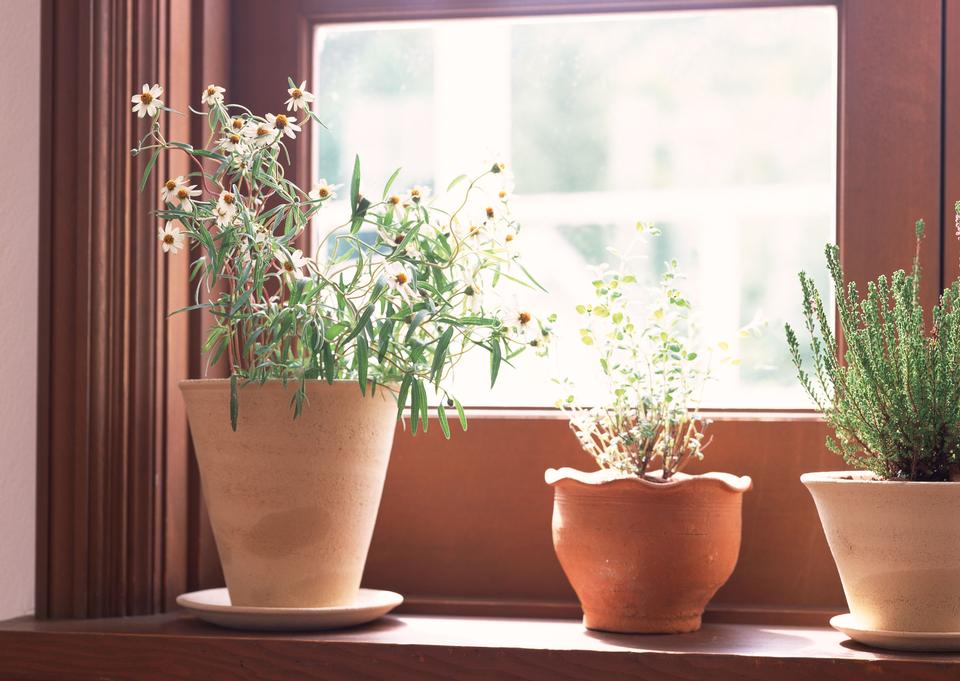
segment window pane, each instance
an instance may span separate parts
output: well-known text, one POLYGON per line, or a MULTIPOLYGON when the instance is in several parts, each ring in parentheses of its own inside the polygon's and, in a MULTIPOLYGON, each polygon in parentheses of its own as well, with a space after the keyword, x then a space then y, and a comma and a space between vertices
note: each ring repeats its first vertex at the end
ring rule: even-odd
MULTIPOLYGON (((568 376, 580 387, 579 394, 601 396, 590 386, 596 370, 581 347, 576 303, 590 300, 591 266, 618 263, 611 251, 629 246, 638 220, 662 225, 665 234, 630 267, 652 283, 668 258, 678 258, 687 277, 684 286, 698 311, 703 340, 726 340, 742 363, 720 369, 704 400, 707 407, 808 407, 795 379, 783 336, 783 321, 799 322, 800 297, 796 274, 804 269, 826 287, 822 247, 835 238, 837 43, 836 10, 828 6, 525 19, 341 25, 317 28, 315 47, 316 110, 331 130, 316 135, 315 176, 348 184, 354 154, 360 154, 367 191, 381 187, 398 165, 404 167, 397 186, 427 185, 441 191, 454 176, 479 169, 484 160, 500 153, 510 161, 517 180, 512 211, 524 226, 519 238, 525 263, 551 294, 521 296, 520 303, 539 313, 555 312, 560 316, 552 359, 519 358, 515 370, 503 369, 496 389, 488 391, 486 357, 458 369, 456 393, 466 405, 551 406, 560 393, 550 378, 568 376), (761 335, 741 338, 737 330, 756 319, 767 323, 761 335)), ((317 230, 343 223, 348 207, 331 205, 317 230)))

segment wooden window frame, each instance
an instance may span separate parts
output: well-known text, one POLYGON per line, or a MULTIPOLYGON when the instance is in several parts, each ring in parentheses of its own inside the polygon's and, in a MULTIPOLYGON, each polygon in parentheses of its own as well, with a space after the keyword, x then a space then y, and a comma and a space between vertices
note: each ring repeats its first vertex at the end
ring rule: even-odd
MULTIPOLYGON (((312 26, 323 23, 833 4, 838 10, 839 54, 837 235, 846 271, 858 282, 908 265, 913 252, 912 222, 926 217, 924 302, 931 303, 960 255, 953 234, 951 195, 960 198, 960 136, 942 123, 960 114, 960 89, 944 75, 960 72, 960 17, 946 0, 838 0, 831 2, 756 0, 410 0, 286 0, 265 6, 261 0, 101 1, 94 12, 78 17, 102 40, 114 40, 119 49, 144 34, 154 38, 100 60, 120 67, 113 100, 150 67, 184 102, 210 79, 227 83, 232 98, 262 112, 277 107, 287 77, 310 78, 312 26), (111 38, 111 11, 122 7, 128 32, 111 38), (218 31, 228 34, 221 45, 208 40, 218 31)), ((201 321, 168 320, 163 314, 188 295, 180 266, 130 251, 119 254, 128 265, 114 286, 145 286, 147 315, 140 319, 126 300, 105 289, 114 321, 88 328, 104 311, 80 298, 96 279, 84 265, 90 246, 118 236, 152 247, 147 201, 135 198, 136 165, 115 154, 100 160, 82 146, 65 152, 55 136, 44 151, 50 166, 49 187, 61 186, 65 167, 118 183, 109 195, 127 217, 122 227, 104 226, 97 215, 85 216, 73 252, 51 254, 50 268, 41 272, 41 291, 48 291, 41 337, 38 614, 80 617, 155 612, 169 607, 178 592, 219 583, 219 563, 204 513, 176 380, 201 371, 193 350, 202 334, 201 321), (54 340, 79 330, 88 352, 66 352, 54 340), (52 376, 68 378, 69 391, 53 390, 52 376), (92 360, 94 348, 125 348, 92 360), (82 308, 64 316, 58 313, 72 300, 82 308), (134 380, 129 367, 141 366, 141 379, 134 380), (64 274, 66 260, 77 263, 64 274)), ((543 469, 558 465, 590 466, 560 415, 548 410, 471 410, 470 430, 445 442, 435 426, 425 435, 398 434, 364 582, 401 591, 408 597, 407 611, 455 614, 543 615, 576 613, 576 601, 556 562, 550 540, 551 492, 542 481, 543 469)), ((800 472, 841 467, 823 445, 826 427, 813 413, 800 411, 715 412, 708 467, 753 476, 756 488, 745 499, 743 546, 737 572, 714 601, 712 617, 739 621, 820 622, 843 607, 842 592, 813 505, 799 481, 800 472)), ((45 41, 61 40, 44 67, 48 76, 67 72, 78 54, 89 55, 98 42, 65 35, 74 18, 45 0, 45 41)), ((48 244, 73 229, 74 205, 56 198, 44 223, 48 244)), ((92 122, 117 121, 117 114, 81 92, 81 107, 92 122)), ((310 141, 306 135, 298 143, 293 179, 308 180, 310 141)), ((71 123, 48 115, 48 129, 71 123)))

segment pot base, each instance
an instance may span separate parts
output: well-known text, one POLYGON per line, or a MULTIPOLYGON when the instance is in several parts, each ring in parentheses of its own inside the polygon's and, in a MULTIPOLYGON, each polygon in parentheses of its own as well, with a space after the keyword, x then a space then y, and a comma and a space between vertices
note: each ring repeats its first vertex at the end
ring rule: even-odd
POLYGON ((860 627, 849 612, 832 618, 829 623, 832 627, 845 634, 855 641, 867 646, 884 649, 920 652, 953 652, 960 651, 960 632, 897 632, 865 629, 860 627))
POLYGON ((591 630, 604 632, 626 634, 675 634, 695 632, 701 628, 702 618, 698 616, 692 616, 684 618, 656 618, 619 616, 608 613, 602 613, 598 615, 585 614, 583 620, 584 627, 591 630))

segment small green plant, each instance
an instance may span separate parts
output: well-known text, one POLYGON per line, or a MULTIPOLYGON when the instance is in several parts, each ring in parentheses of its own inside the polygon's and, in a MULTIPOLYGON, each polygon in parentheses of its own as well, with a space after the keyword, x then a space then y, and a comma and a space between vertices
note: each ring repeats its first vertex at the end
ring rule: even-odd
POLYGON ((821 296, 810 276, 800 272, 805 326, 810 336, 811 370, 805 368, 796 332, 786 324, 786 336, 800 382, 836 433, 826 441, 829 448, 850 464, 865 467, 882 479, 921 481, 947 481, 957 469, 960 433, 960 280, 944 290, 928 321, 919 298, 920 279, 919 252, 923 234, 923 221, 916 222, 916 251, 911 272, 896 271, 889 280, 884 275, 868 283, 866 296, 861 296, 855 282, 845 282, 837 245, 826 245, 825 252, 829 272, 835 291, 840 334, 834 333, 821 296))
MULTIPOLYGON (((676 260, 668 263, 657 287, 650 289, 642 286, 632 274, 601 269, 593 283, 594 299, 592 303, 577 305, 577 312, 585 318, 586 326, 580 330, 582 342, 596 351, 601 377, 607 390, 604 403, 588 408, 579 405, 568 380, 561 383, 569 389, 558 405, 571 412, 570 425, 584 450, 592 455, 601 469, 612 469, 625 476, 645 478, 657 482, 667 481, 690 461, 703 457, 705 421, 699 417, 697 410, 703 386, 710 376, 708 357, 698 352, 695 346, 690 303, 678 286, 680 274, 676 260)), ((642 224, 637 225, 639 233, 652 237, 660 235, 658 228, 642 224)))
POLYGON ((226 102, 224 88, 211 84, 202 90, 203 111, 192 111, 204 119, 210 136, 204 148, 166 139, 161 126, 163 88, 146 84, 132 98, 133 112, 151 124, 132 154, 147 156, 141 191, 162 152, 184 153, 192 164, 192 173, 167 179, 161 187, 158 236, 162 250, 172 256, 185 249, 193 255, 191 271, 196 287, 196 304, 189 309, 207 310, 214 319, 203 348, 212 364, 225 359, 231 378, 231 418, 235 428, 238 408, 238 384, 276 379, 296 385, 291 402, 296 416, 306 403, 306 381, 355 380, 361 392, 384 386, 396 395, 399 418, 409 404, 413 432, 428 426, 428 386, 439 399, 436 416, 445 435, 450 434, 446 409, 455 409, 462 427, 466 427, 464 411, 449 387, 450 371, 465 354, 484 350, 489 356, 491 385, 496 381, 501 365, 528 347, 542 353, 549 330, 528 311, 510 309, 492 295, 497 284, 539 287, 518 259, 519 224, 510 213, 511 176, 501 161, 490 161, 478 174, 456 178, 447 189, 447 203, 430 201, 425 186, 396 191, 397 169, 377 196, 362 193, 358 158, 347 191, 349 213, 344 224, 320 235, 313 254, 304 254, 311 219, 335 199, 339 186, 321 180, 308 191, 286 178, 287 146, 307 123, 321 121, 310 105, 315 96, 290 80, 285 113, 257 115, 241 105, 226 102))

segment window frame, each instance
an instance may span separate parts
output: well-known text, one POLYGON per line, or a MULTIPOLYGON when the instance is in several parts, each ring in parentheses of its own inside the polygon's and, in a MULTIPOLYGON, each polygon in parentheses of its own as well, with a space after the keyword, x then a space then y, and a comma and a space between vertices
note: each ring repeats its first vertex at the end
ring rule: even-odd
MULTIPOLYGON (((126 153, 137 129, 119 114, 146 73, 166 83, 171 105, 181 109, 210 80, 227 84, 231 97, 258 111, 275 110, 288 75, 310 79, 312 25, 321 23, 812 5, 836 5, 839 31, 837 235, 847 273, 858 282, 909 265, 913 252, 911 224, 916 217, 927 217, 928 235, 922 257, 924 304, 932 302, 959 259, 949 196, 960 197, 960 134, 942 124, 960 116, 960 13, 945 0, 919 2, 751 0, 282 0, 264 8, 261 0, 129 1, 86 7, 43 0, 43 79, 72 107, 43 113, 40 291, 37 613, 42 617, 84 617, 154 612, 172 608, 178 592, 220 584, 219 560, 205 515, 177 380, 203 371, 198 356, 204 322, 166 314, 190 301, 185 269, 152 255, 151 202, 136 192, 145 159, 130 160, 126 153), (104 274, 90 264, 103 252, 120 264, 104 274), (76 178, 92 178, 87 194, 76 178)), ((426 436, 398 433, 366 576, 367 584, 404 591, 412 610, 453 614, 575 613, 577 603, 556 562, 550 540, 551 491, 542 480, 546 466, 590 465, 558 412, 536 409, 470 409, 471 428, 447 443, 434 423, 426 436)), ((811 411, 716 411, 706 466, 754 477, 756 488, 745 497, 743 546, 738 570, 713 604, 728 620, 818 618, 843 606, 842 592, 812 503, 798 480, 799 472, 842 466, 822 445, 827 428, 811 411)), ((298 139, 291 179, 308 182, 311 146, 308 133, 298 139)), ((170 120, 201 144, 204 131, 170 120)), ((143 196, 157 195, 154 181, 143 196)))
MULTIPOLYGON (((940 35, 942 17, 939 2, 909 8, 870 0, 803 1, 751 0, 626 0, 591 2, 568 0, 417 0, 400 4, 384 0, 303 0, 287 19, 304 39, 297 71, 310 79, 312 27, 319 24, 571 14, 830 5, 838 10, 837 234, 845 270, 857 282, 909 265, 913 250, 912 225, 918 211, 927 216, 928 236, 921 263, 927 273, 922 296, 929 305, 941 283, 941 105, 940 56, 929 40, 940 35), (917 133, 906 140, 898 134, 904 125, 917 133), (878 72, 888 77, 882 83, 870 75, 878 72)), ((531 408, 468 409, 475 427, 446 444, 435 431, 415 438, 398 431, 384 499, 365 578, 370 585, 396 588, 408 595, 408 607, 419 612, 539 614, 576 611, 575 599, 556 563, 549 540, 550 492, 541 476, 547 466, 590 465, 556 411, 531 408), (424 490, 455 490, 469 477, 503 506, 494 510, 464 490, 452 496, 438 492, 431 501, 423 501, 424 490), (446 563, 445 572, 424 569, 414 557, 432 549, 436 565, 446 563), (494 587, 488 585, 499 564, 512 560, 516 569, 494 587), (494 528, 513 525, 512 541, 500 540, 494 528), (434 459, 466 458, 450 468, 437 465, 434 459), (518 444, 517 450, 490 443, 493 438, 518 444), (465 527, 483 546, 461 539, 465 527)), ((844 598, 813 507, 797 478, 806 470, 840 468, 844 465, 824 448, 825 425, 809 410, 719 410, 711 413, 714 435, 705 466, 753 476, 757 487, 745 499, 743 548, 737 572, 712 605, 728 618, 775 617, 799 618, 842 608, 844 598), (804 584, 796 584, 796 567, 803 566, 804 584), (777 429, 785 433, 783 441, 774 445, 777 429), (789 499, 788 508, 774 508, 789 499)), ((282 81, 282 65, 273 62, 274 74, 257 82, 282 81)))

